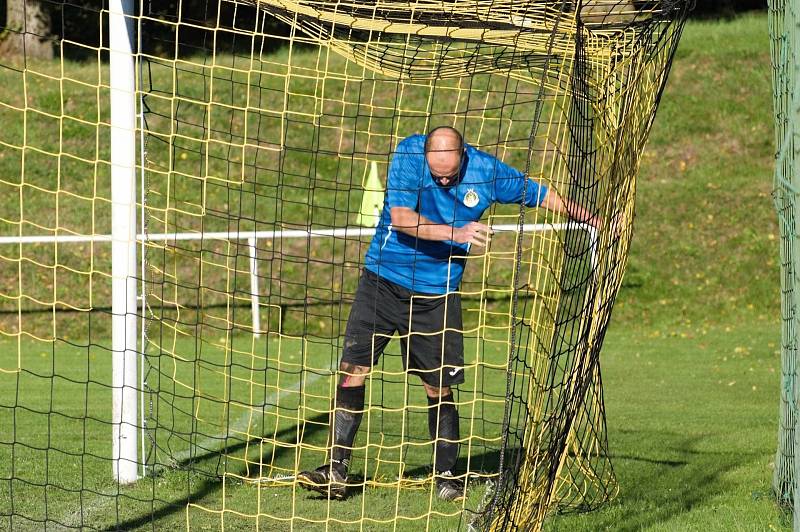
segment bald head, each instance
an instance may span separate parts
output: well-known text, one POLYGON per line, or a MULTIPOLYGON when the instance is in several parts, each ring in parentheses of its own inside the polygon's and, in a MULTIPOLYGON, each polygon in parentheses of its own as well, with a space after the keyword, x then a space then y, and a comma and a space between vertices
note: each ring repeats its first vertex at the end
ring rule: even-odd
POLYGON ((447 126, 440 126, 431 130, 426 137, 425 148, 426 154, 430 152, 460 150, 463 148, 463 139, 461 133, 454 128, 447 126))
POLYGON ((462 135, 456 129, 446 126, 440 126, 432 130, 427 136, 425 143, 425 154, 431 174, 441 185, 448 185, 457 180, 461 164, 464 148, 462 135))

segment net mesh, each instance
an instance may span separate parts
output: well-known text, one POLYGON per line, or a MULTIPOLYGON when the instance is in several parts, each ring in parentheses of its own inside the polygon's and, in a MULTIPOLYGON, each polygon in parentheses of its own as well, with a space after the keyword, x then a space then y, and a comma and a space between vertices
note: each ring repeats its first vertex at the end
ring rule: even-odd
MULTIPOLYGON (((11 528, 40 523, 99 529, 175 525, 188 528, 321 527, 538 528, 552 512, 592 509, 617 490, 607 452, 599 354, 626 262, 632 231, 636 170, 682 28, 689 1, 482 2, 183 1, 174 10, 147 1, 138 6, 139 77, 144 270, 141 275, 143 479, 125 488, 111 481, 110 244, 101 238, 111 227, 107 46, 102 35, 105 11, 59 2, 55 19, 78 18, 102 34, 96 47, 71 34, 54 41, 57 59, 1 58, 0 132, 0 186, 11 200, 0 205, 1 233, 14 237, 0 246, 0 332, 5 337, 0 366, 0 436, 2 517, 11 528), (355 495, 343 503, 309 496, 294 477, 328 460, 332 406, 345 326, 371 234, 363 224, 366 199, 381 186, 399 140, 441 124, 458 128, 467 141, 603 218, 599 230, 541 209, 496 204, 485 219, 498 229, 486 251, 472 250, 459 291, 464 310, 465 382, 454 393, 462 427, 458 471, 468 482, 467 498, 456 504, 437 500, 429 469, 435 447, 427 431, 428 405, 421 383, 403 370, 400 343, 394 339, 368 377, 364 420, 354 446, 350 482, 355 495), (80 242, 20 241, 20 237, 90 236, 80 242)), ((8 23, 8 33, 21 42, 48 41, 26 22, 20 27, 8 23)))
POLYGON ((797 231, 795 222, 797 165, 794 149, 796 143, 798 106, 800 102, 800 86, 798 86, 797 55, 800 50, 800 36, 796 29, 800 16, 795 3, 774 0, 769 3, 769 23, 772 66, 775 125, 776 160, 773 195, 781 233, 780 257, 781 261, 782 345, 781 353, 782 375, 778 441, 773 482, 773 489, 779 502, 794 509, 795 528, 800 527, 800 514, 797 510, 799 502, 795 496, 798 476, 795 458, 799 443, 796 438, 796 422, 798 394, 797 383, 797 349, 798 345, 797 308, 797 276, 796 247, 797 231))

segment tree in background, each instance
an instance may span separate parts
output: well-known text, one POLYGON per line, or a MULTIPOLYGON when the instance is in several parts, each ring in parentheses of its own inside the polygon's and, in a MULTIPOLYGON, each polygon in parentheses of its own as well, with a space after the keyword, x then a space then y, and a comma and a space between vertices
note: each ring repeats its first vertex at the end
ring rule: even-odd
POLYGON ((694 16, 708 16, 712 17, 723 16, 730 16, 743 11, 763 9, 767 9, 767 0, 698 0, 694 12, 694 16))
POLYGON ((53 30, 49 6, 38 0, 7 0, 4 11, 5 15, 0 36, 0 56, 15 56, 24 54, 30 58, 52 59, 53 55, 53 30))
MULTIPOLYGON (((109 46, 107 30, 101 31, 100 17, 106 18, 109 0, 0 0, 0 55, 7 57, 24 53, 29 58, 52 58, 55 51, 73 59, 83 59, 95 49, 109 46), (63 50, 58 50, 57 45, 67 40, 63 50)), ((218 0, 183 0, 179 18, 177 0, 147 0, 141 3, 137 0, 135 9, 143 11, 142 30, 147 36, 145 47, 148 54, 173 53, 176 43, 183 53, 190 54, 209 45, 208 41, 216 26, 246 29, 252 31, 255 25, 261 31, 272 35, 287 34, 278 28, 282 25, 273 19, 265 19, 265 15, 255 7, 239 5, 234 9, 232 4, 218 0), (153 24, 152 19, 188 23, 181 26, 181 35, 176 34, 177 25, 153 24)), ((224 39, 225 43, 216 42, 231 51, 239 47, 250 48, 251 42, 237 42, 235 33, 216 34, 216 39, 224 39)))
MULTIPOLYGON (((108 7, 108 0, 0 0, 0 56, 22 55, 24 49, 28 58, 52 58, 57 43, 62 39, 90 47, 100 47, 108 43, 101 43, 100 25, 97 20, 108 7)), ((181 16, 183 22, 192 21, 191 25, 184 27, 182 36, 164 31, 165 25, 161 24, 153 26, 156 33, 148 33, 148 52, 157 55, 162 51, 171 51, 178 40, 179 47, 187 53, 204 46, 208 36, 201 26, 216 27, 219 20, 226 27, 243 27, 249 24, 267 24, 264 30, 273 35, 282 33, 274 26, 280 26, 277 22, 259 19, 258 9, 240 7, 236 12, 226 3, 215 0, 184 0, 181 16)), ((694 16, 709 17, 730 16, 743 11, 767 8, 767 0, 697 0, 694 16)), ((144 3, 144 15, 158 19, 178 21, 177 1, 173 0, 152 0, 144 3)), ((66 47, 63 51, 67 57, 78 58, 88 53, 86 49, 79 47, 66 47)), ((229 35, 228 49, 234 49, 238 46, 249 47, 250 43, 236 43, 234 35, 229 35)), ((633 0, 635 6, 640 0, 633 0)))

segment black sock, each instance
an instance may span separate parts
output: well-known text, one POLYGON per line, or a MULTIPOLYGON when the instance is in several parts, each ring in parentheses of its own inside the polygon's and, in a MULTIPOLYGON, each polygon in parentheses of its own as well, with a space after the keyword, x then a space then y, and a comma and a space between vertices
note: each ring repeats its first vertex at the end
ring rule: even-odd
POLYGON ((362 419, 364 406, 365 386, 351 387, 338 386, 335 403, 333 445, 331 455, 332 463, 341 465, 345 473, 349 466, 354 440, 362 419))
POLYGON ((429 409, 428 414, 428 419, 430 435, 436 446, 436 454, 434 468, 437 473, 454 470, 458 456, 459 446, 455 441, 459 439, 459 417, 451 394, 438 398, 428 398, 429 409), (437 420, 438 422, 438 435, 437 432, 437 420))

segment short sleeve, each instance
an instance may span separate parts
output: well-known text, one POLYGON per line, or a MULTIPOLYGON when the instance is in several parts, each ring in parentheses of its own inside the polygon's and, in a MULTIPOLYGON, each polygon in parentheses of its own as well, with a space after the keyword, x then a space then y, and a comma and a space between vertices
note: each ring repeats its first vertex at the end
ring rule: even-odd
POLYGON ((424 161, 424 145, 415 138, 411 137, 400 142, 391 161, 388 171, 387 188, 387 203, 390 208, 397 207, 417 208, 420 186, 420 177, 423 173, 424 161))
POLYGON ((538 207, 544 199, 547 193, 547 187, 531 179, 527 178, 518 170, 498 160, 495 167, 495 197, 497 202, 504 203, 521 203, 523 198, 523 192, 525 197, 525 204, 530 207, 538 207))

